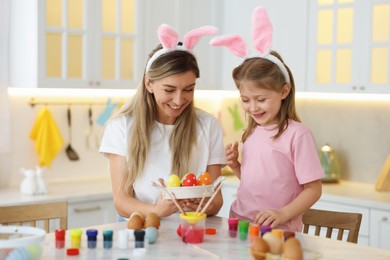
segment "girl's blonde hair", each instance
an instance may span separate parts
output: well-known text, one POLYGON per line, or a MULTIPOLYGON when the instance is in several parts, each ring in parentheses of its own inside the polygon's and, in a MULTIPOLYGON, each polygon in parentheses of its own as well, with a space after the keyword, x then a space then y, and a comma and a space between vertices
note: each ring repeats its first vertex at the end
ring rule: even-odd
MULTIPOLYGON (((132 126, 128 134, 129 140, 127 168, 122 176, 122 182, 124 185, 124 190, 128 193, 133 184, 145 167, 145 162, 149 151, 151 134, 154 127, 157 116, 157 105, 154 97, 152 93, 148 92, 145 86, 144 76, 142 81, 138 87, 134 97, 125 104, 116 116, 131 116, 133 121, 132 126)), ((189 163, 191 153, 197 139, 196 128, 197 117, 193 102, 193 100, 176 120, 173 132, 169 139, 169 143, 172 154, 172 173, 176 173, 180 177, 186 173, 189 163)), ((173 75, 192 71, 198 79, 200 74, 196 59, 191 53, 184 51, 173 51, 160 56, 157 60, 153 62, 147 74, 151 82, 173 75)), ((160 43, 149 55, 149 59, 157 51, 162 48, 160 43)))
MULTIPOLYGON (((266 59, 258 58, 257 57, 248 59, 239 66, 234 69, 232 75, 238 90, 243 82, 250 81, 256 83, 257 87, 276 91, 280 92, 286 83, 285 77, 276 64, 266 59)), ((276 139, 283 133, 288 126, 288 120, 291 119, 300 122, 300 120, 295 107, 295 85, 293 76, 289 68, 284 63, 280 55, 275 51, 271 51, 270 53, 279 59, 283 63, 287 70, 289 75, 291 88, 289 94, 282 102, 281 108, 278 115, 279 118, 278 123, 278 132, 272 139, 276 139)), ((244 142, 252 132, 257 125, 257 124, 253 118, 249 117, 247 127, 242 136, 242 142, 244 142)))

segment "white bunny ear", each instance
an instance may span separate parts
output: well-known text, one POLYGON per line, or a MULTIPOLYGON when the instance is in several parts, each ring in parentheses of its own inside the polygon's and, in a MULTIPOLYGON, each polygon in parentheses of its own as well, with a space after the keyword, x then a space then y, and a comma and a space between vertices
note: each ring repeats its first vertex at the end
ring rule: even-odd
POLYGON ((257 7, 254 11, 252 17, 252 39, 254 46, 255 49, 261 54, 266 54, 271 49, 272 41, 272 24, 271 24, 266 11, 263 7, 257 7))
POLYGON ((158 29, 157 32, 158 37, 163 47, 166 48, 170 49, 176 47, 178 43, 178 35, 176 31, 173 28, 166 24, 161 24, 158 29))
POLYGON ((189 49, 187 50, 192 50, 198 42, 199 40, 202 36, 215 35, 217 32, 218 31, 216 27, 210 26, 204 26, 192 30, 188 32, 184 35, 183 43, 185 48, 189 49))
POLYGON ((232 35, 229 35, 216 37, 212 39, 209 43, 210 45, 215 46, 225 46, 235 55, 241 57, 245 57, 248 53, 248 49, 246 44, 242 37, 236 34, 232 35))

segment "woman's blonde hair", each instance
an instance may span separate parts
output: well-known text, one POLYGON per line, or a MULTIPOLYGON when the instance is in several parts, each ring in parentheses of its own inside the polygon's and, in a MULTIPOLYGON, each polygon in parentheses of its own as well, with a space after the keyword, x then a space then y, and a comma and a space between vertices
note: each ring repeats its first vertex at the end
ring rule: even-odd
MULTIPOLYGON (((254 58, 248 59, 239 66, 234 69, 232 75, 238 90, 243 82, 250 81, 255 83, 257 87, 280 92, 286 83, 286 78, 276 64, 266 59, 259 58, 254 58)), ((289 68, 284 63, 280 55, 275 51, 271 51, 270 53, 279 59, 283 63, 287 70, 289 75, 291 88, 289 94, 282 102, 281 108, 278 115, 279 118, 278 123, 278 133, 272 138, 276 139, 283 133, 288 126, 288 120, 291 119, 300 122, 300 120, 295 107, 295 85, 293 76, 289 68)), ((257 124, 253 118, 249 117, 247 127, 242 136, 242 142, 244 142, 252 132, 257 125, 257 124)))
MULTIPOLYGON (((151 134, 154 127, 157 116, 157 105, 154 97, 152 93, 148 92, 145 86, 144 76, 133 98, 123 106, 116 117, 124 115, 132 117, 133 123, 131 128, 128 134, 129 140, 127 168, 123 174, 122 179, 124 186, 124 190, 128 193, 133 184, 144 168, 146 159, 149 151, 151 134)), ((169 143, 172 154, 172 173, 176 173, 180 177, 186 173, 189 163, 191 153, 197 139, 196 128, 196 124, 197 118, 193 102, 193 100, 176 120, 173 132, 169 139, 169 143)), ((196 59, 191 53, 184 51, 173 51, 160 56, 157 60, 153 62, 147 74, 151 82, 174 75, 192 71, 198 79, 200 74, 196 59)), ((149 58, 162 47, 160 44, 149 54, 149 58)))

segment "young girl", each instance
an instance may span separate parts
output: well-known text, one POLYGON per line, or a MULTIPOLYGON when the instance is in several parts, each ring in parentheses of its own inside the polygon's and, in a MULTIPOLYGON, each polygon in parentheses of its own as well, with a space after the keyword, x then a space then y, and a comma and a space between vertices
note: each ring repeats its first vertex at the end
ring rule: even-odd
MULTIPOLYGON (((196 80, 199 76, 199 70, 197 62, 192 50, 201 35, 215 34, 216 28, 208 26, 196 29, 186 34, 184 38, 183 46, 179 44, 176 32, 167 25, 161 25, 158 30, 158 35, 162 44, 151 53, 145 69, 145 73, 135 95, 106 126, 100 149, 109 159, 113 195, 115 206, 120 216, 127 218, 135 211, 139 211, 145 215, 153 212, 162 217, 170 216, 178 210, 172 201, 163 199, 159 190, 151 186, 151 182, 167 177, 173 173, 181 176, 188 172, 197 174, 205 171, 209 172, 213 181, 221 175, 221 165, 225 163, 224 149, 222 139, 222 132, 217 119, 209 114, 194 107, 194 95, 196 80)), ((222 205, 222 196, 220 192, 205 213, 212 215, 217 213, 222 205)), ((198 206, 200 199, 179 201, 188 210, 195 211, 198 206)))
MULTIPOLYGON (((233 70, 233 78, 240 93, 242 106, 248 117, 248 124, 242 137, 242 162, 238 162, 238 142, 226 146, 225 150, 228 164, 240 180, 236 200, 231 204, 230 216, 249 220, 258 224, 294 231, 302 231, 302 213, 313 205, 321 197, 321 180, 324 176, 319 160, 313 138, 309 129, 301 123, 296 111, 294 98, 295 92, 294 80, 290 70, 284 63, 279 54, 274 51, 269 51, 269 38, 264 41, 264 33, 271 31, 265 24, 269 21, 264 9, 258 7, 255 11, 253 21, 261 31, 254 31, 253 35, 262 34, 263 39, 253 37, 258 51, 267 50, 259 55, 249 57, 239 66, 233 70), (262 23, 261 27, 258 23, 262 23)), ((237 36, 215 38, 211 41, 211 45, 229 45, 237 43, 237 36)))

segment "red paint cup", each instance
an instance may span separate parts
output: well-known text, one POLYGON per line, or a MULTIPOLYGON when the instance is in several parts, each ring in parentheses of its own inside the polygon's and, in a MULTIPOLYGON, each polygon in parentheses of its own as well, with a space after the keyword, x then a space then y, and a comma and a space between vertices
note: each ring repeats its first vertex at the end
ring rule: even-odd
POLYGON ((57 229, 56 231, 55 229, 55 244, 56 248, 60 249, 63 248, 64 248, 65 244, 65 230, 61 229, 57 229))
POLYGON ((229 235, 232 239, 233 238, 237 237, 238 223, 239 219, 237 218, 230 218, 228 219, 229 231, 229 235))
POLYGON ((197 214, 199 213, 193 212, 186 212, 186 215, 182 214, 180 214, 181 224, 181 237, 183 242, 193 244, 203 243, 204 238, 205 228, 206 215, 205 213, 198 215, 197 214))

